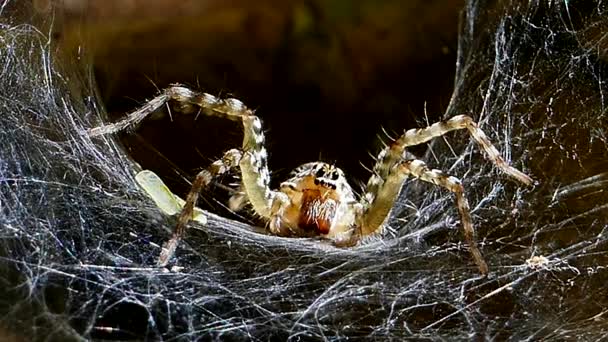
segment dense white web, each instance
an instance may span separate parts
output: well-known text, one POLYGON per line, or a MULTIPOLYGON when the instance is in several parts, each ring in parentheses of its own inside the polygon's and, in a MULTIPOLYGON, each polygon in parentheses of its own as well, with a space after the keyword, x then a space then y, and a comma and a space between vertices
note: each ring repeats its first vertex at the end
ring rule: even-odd
POLYGON ((345 338, 349 337, 459 339, 600 339, 608 333, 607 298, 608 157, 606 103, 608 13, 604 5, 576 4, 569 2, 468 2, 462 15, 454 95, 445 117, 471 112, 507 160, 539 181, 536 187, 524 188, 493 168, 464 134, 433 144, 425 159, 434 166, 462 178, 470 199, 480 245, 492 273, 486 278, 480 277, 458 230, 458 217, 451 194, 413 181, 407 184, 387 235, 352 249, 338 249, 315 240, 288 239, 261 235, 245 224, 210 215, 208 226, 190 230, 176 255, 176 268, 169 271, 155 267, 161 243, 166 240, 175 220, 162 214, 135 184, 136 165, 127 157, 114 136, 91 139, 84 132, 105 120, 85 65, 55 55, 45 22, 37 29, 28 23, 39 22, 24 9, 10 10, 11 1, 0 2, 0 304, 4 327, 42 341, 80 338, 191 340, 203 337, 242 340, 345 338))

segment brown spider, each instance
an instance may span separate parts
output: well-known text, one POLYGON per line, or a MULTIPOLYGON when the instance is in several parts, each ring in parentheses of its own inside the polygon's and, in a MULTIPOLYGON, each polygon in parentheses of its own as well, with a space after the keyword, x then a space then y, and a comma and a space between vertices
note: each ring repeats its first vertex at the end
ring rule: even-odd
POLYGON ((506 163, 484 133, 470 117, 462 115, 421 128, 408 130, 379 153, 371 176, 359 201, 339 168, 322 162, 307 163, 295 169, 291 178, 281 184, 277 191, 270 188, 270 173, 267 166, 267 153, 263 143, 265 139, 260 119, 240 101, 232 98, 222 100, 205 93, 198 93, 179 85, 172 85, 121 121, 91 129, 90 136, 97 136, 117 132, 139 123, 146 117, 171 101, 178 112, 185 113, 200 112, 241 122, 244 128, 244 137, 241 149, 231 149, 219 160, 197 174, 170 241, 164 243, 158 265, 165 266, 174 253, 179 241, 184 237, 187 225, 192 218, 199 193, 216 177, 230 170, 240 169, 241 183, 240 191, 230 199, 230 208, 238 210, 249 204, 255 213, 268 222, 268 228, 271 233, 281 236, 310 237, 317 236, 333 240, 337 246, 353 246, 364 236, 381 231, 405 180, 409 175, 442 187, 454 193, 461 220, 464 236, 474 260, 482 274, 487 274, 488 267, 477 246, 469 207, 461 181, 438 170, 427 168, 424 162, 415 159, 403 160, 406 147, 423 143, 454 130, 466 129, 494 164, 503 171, 526 185, 533 184, 530 177, 506 163))

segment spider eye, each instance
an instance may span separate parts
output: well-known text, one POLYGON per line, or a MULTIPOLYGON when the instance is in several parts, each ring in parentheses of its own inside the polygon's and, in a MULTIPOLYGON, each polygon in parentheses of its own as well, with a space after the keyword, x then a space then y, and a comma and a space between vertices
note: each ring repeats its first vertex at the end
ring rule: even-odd
POLYGON ((325 175, 325 171, 323 167, 320 167, 320 168, 316 170, 315 175, 317 177, 324 177, 325 175))
POLYGON ((331 177, 332 180, 338 180, 339 176, 339 173, 337 171, 333 171, 335 172, 332 172, 331 177))

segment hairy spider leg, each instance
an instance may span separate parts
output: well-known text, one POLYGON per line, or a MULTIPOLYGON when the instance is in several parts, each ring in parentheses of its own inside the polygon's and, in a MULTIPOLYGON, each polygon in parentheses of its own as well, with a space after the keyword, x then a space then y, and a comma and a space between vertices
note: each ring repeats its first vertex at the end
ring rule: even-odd
POLYGON ((113 123, 96 127, 87 131, 88 135, 92 137, 120 132, 129 128, 133 129, 147 117, 158 110, 172 100, 176 103, 177 107, 175 109, 179 112, 185 114, 189 114, 194 112, 196 107, 207 115, 224 117, 234 121, 241 121, 241 118, 247 116, 254 116, 252 110, 244 106, 242 102, 234 98, 220 99, 210 94, 195 92, 185 87, 178 85, 173 85, 162 90, 160 94, 147 102, 139 108, 127 115, 123 120, 113 123))
POLYGON ((373 169, 373 173, 369 179, 361 200, 362 209, 359 215, 365 218, 359 230, 361 236, 372 234, 381 228, 383 223, 393 206, 394 200, 400 189, 384 189, 386 180, 393 167, 402 160, 404 151, 407 147, 424 143, 452 131, 466 128, 477 143, 495 165, 503 171, 526 185, 532 184, 532 179, 528 176, 510 165, 503 159, 484 133, 470 117, 465 115, 457 115, 445 121, 438 122, 425 128, 410 129, 384 149, 378 154, 377 161, 373 169))
MULTIPOLYGON (((361 207, 357 214, 357 228, 353 234, 351 245, 357 242, 361 237, 375 233, 381 229, 393 206, 395 200, 400 191, 402 184, 406 177, 400 177, 392 176, 394 167, 402 161, 404 152, 407 147, 424 143, 454 130, 467 129, 474 140, 496 166, 519 181, 527 185, 532 184, 532 179, 506 162, 484 133, 470 117, 465 115, 458 115, 447 120, 435 123, 425 128, 418 128, 408 130, 379 153, 373 172, 367 184, 360 203, 361 207)), ((456 191, 457 203, 461 216, 466 238, 469 244, 475 260, 482 271, 485 264, 476 245, 471 243, 468 233, 473 230, 466 199, 456 191)), ((431 182, 442 186, 447 183, 437 183, 431 182)), ((455 187, 446 187, 451 190, 455 187)))
POLYGON ((435 123, 425 128, 417 128, 408 130, 402 135, 379 153, 376 164, 373 169, 373 173, 367 184, 365 200, 369 203, 373 201, 375 191, 381 186, 383 178, 385 179, 393 166, 401 161, 404 152, 407 147, 421 144, 429 141, 434 138, 442 136, 454 130, 467 129, 472 137, 495 165, 506 173, 523 183, 527 185, 532 184, 532 179, 528 176, 510 165, 502 158, 498 150, 495 148, 486 135, 470 117, 465 115, 457 115, 445 121, 435 123))
POLYGON ((473 226, 468 201, 464 193, 464 188, 458 178, 444 174, 442 171, 435 169, 429 169, 423 161, 413 159, 405 161, 395 166, 390 174, 387 183, 400 184, 404 182, 409 174, 423 181, 438 185, 454 193, 456 200, 456 205, 460 214, 462 230, 466 241, 468 243, 470 252, 481 273, 485 275, 488 273, 488 267, 476 243, 476 233, 473 226))
POLYGON ((280 217, 289 200, 285 194, 270 189, 270 174, 267 164, 267 152, 264 146, 265 139, 262 128, 261 120, 239 100, 231 98, 221 99, 206 93, 199 93, 179 85, 172 85, 138 109, 129 114, 126 118, 118 122, 94 128, 88 131, 89 136, 97 136, 118 132, 138 124, 152 113, 158 110, 172 100, 176 103, 174 109, 178 112, 187 114, 196 112, 242 122, 244 134, 240 158, 225 158, 211 165, 210 170, 205 170, 198 174, 186 202, 173 236, 164 249, 158 264, 166 264, 173 253, 179 240, 183 235, 187 224, 192 216, 190 207, 194 207, 199 191, 210 182, 214 175, 214 170, 221 173, 236 165, 226 164, 226 160, 237 163, 241 171, 242 188, 256 214, 270 220, 280 217))

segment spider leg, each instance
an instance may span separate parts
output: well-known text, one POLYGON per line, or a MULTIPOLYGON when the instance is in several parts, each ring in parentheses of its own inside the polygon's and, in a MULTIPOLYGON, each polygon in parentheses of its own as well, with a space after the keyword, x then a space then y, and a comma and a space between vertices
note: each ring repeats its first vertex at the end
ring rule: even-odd
MULTIPOLYGON (((267 219, 271 219, 277 216, 277 211, 284 210, 288 202, 281 193, 271 190, 269 186, 270 180, 270 175, 267 164, 267 154, 264 144, 264 136, 260 119, 256 116, 239 101, 234 99, 215 100, 219 102, 229 103, 209 108, 197 103, 206 113, 210 110, 213 115, 223 115, 232 119, 240 119, 244 127, 244 134, 242 152, 236 149, 228 151, 223 158, 212 164, 208 170, 201 171, 197 176, 187 197, 185 206, 180 214, 177 225, 172 237, 163 247, 159 261, 159 266, 165 266, 173 254, 180 239, 184 236, 187 225, 192 218, 193 210, 196 201, 201 190, 210 183, 213 177, 223 174, 228 170, 237 166, 240 168, 243 193, 257 214, 267 219)), ((211 102, 208 97, 212 95, 202 94, 207 97, 207 103, 211 102)))
POLYGON ((221 116, 236 121, 240 121, 243 116, 253 116, 253 111, 243 105, 241 101, 231 98, 225 99, 221 99, 209 94, 196 92, 179 85, 173 85, 162 90, 161 93, 136 110, 127 115, 123 120, 113 123, 96 127, 89 130, 88 135, 92 137, 109 134, 116 133, 137 125, 150 115, 165 105, 170 101, 175 101, 177 105, 176 109, 179 113, 188 114, 195 112, 194 108, 198 107, 204 114, 212 116, 221 116))
POLYGON ((372 175, 368 181, 365 192, 360 201, 360 208, 357 212, 357 227, 351 239, 351 244, 355 243, 363 236, 374 233, 381 229, 384 222, 392 209, 394 202, 401 189, 403 182, 408 174, 444 187, 455 193, 458 208, 460 212, 465 238, 469 244, 474 259, 482 273, 487 272, 487 267, 475 243, 474 232, 466 199, 459 181, 453 177, 447 177, 437 170, 428 170, 423 162, 418 161, 402 162, 406 147, 424 143, 454 130, 467 129, 472 138, 481 148, 495 165, 503 171, 526 185, 532 184, 533 180, 528 176, 510 165, 504 160, 485 134, 469 116, 463 115, 458 115, 447 120, 436 123, 424 128, 409 129, 379 153, 372 175))
POLYGON ((178 112, 187 114, 195 112, 201 112, 207 115, 223 117, 235 121, 239 121, 243 124, 244 134, 242 147, 243 155, 240 161, 240 166, 243 185, 246 194, 256 213, 268 219, 272 217, 272 202, 277 193, 269 189, 270 175, 267 164, 267 152, 264 146, 265 138, 262 129, 261 120, 239 100, 231 98, 225 99, 220 99, 209 94, 196 92, 180 85, 172 85, 164 90, 157 96, 138 109, 127 115, 125 119, 118 122, 93 128, 87 133, 91 136, 98 136, 117 132, 136 125, 171 100, 176 102, 178 112), (198 111, 194 110, 198 106, 198 111))
POLYGON ((135 126, 152 113, 171 101, 176 111, 183 114, 201 113, 211 116, 218 116, 242 123, 244 134, 241 151, 237 159, 230 151, 228 159, 222 158, 223 163, 218 164, 214 163, 208 170, 203 170, 197 175, 187 199, 187 203, 182 212, 173 236, 164 249, 158 264, 166 264, 173 253, 179 240, 184 234, 185 228, 192 215, 192 211, 199 192, 210 182, 213 177, 222 173, 228 169, 238 165, 240 169, 243 192, 256 213, 267 220, 277 219, 288 204, 288 200, 283 193, 270 190, 270 174, 267 164, 267 152, 264 146, 265 139, 262 128, 261 120, 239 100, 231 98, 225 99, 220 99, 209 94, 196 92, 179 85, 173 85, 163 90, 157 96, 118 122, 94 128, 88 131, 89 136, 98 136, 117 132, 135 126))
POLYGON ((242 183, 241 185, 236 192, 235 191, 231 197, 230 196, 228 206, 232 211, 237 212, 241 211, 247 205, 248 201, 246 194, 243 188, 242 183))
POLYGON ((404 152, 407 147, 421 144, 455 130, 467 129, 472 138, 481 148, 492 162, 504 172, 513 177, 524 184, 529 185, 533 183, 532 179, 524 173, 509 165, 501 156, 498 150, 495 148, 486 135, 470 117, 465 115, 457 115, 445 121, 435 123, 425 128, 417 128, 408 130, 378 154, 377 161, 373 169, 373 173, 368 181, 363 199, 365 201, 364 206, 373 203, 377 193, 393 167, 402 160, 404 152))
POLYGON ((372 174, 365 188, 365 192, 360 201, 362 209, 358 212, 359 221, 368 222, 359 228, 361 235, 368 235, 381 228, 381 224, 386 218, 401 187, 401 183, 395 184, 387 184, 389 176, 395 166, 402 160, 405 150, 409 146, 421 144, 455 130, 466 129, 494 164, 506 173, 527 185, 533 182, 530 177, 510 165, 503 159, 484 133, 471 118, 465 115, 459 115, 447 120, 433 124, 425 128, 410 129, 379 153, 372 174), (365 220, 360 219, 365 216, 365 220))
POLYGON ((158 266, 165 267, 173 255, 179 242, 185 235, 188 223, 192 220, 194 212, 194 208, 197 202, 200 192, 211 183, 214 178, 220 176, 233 168, 237 167, 242 157, 242 153, 237 149, 231 149, 225 153, 223 157, 211 164, 208 168, 201 171, 197 174, 190 190, 186 198, 185 204, 178 217, 178 222, 175 227, 171 237, 168 241, 164 243, 161 252, 158 262, 158 266))
POLYGON ((419 179, 442 187, 454 193, 456 200, 456 204, 461 218, 461 222, 464 236, 474 260, 482 274, 488 274, 488 267, 483 258, 477 246, 474 227, 473 226, 468 202, 464 194, 464 188, 458 178, 445 175, 442 171, 428 168, 425 163, 419 160, 406 160, 394 166, 377 193, 376 199, 374 203, 365 214, 360 216, 359 221, 359 228, 355 233, 354 241, 358 240, 362 236, 374 233, 381 228, 392 207, 395 199, 399 192, 404 181, 411 175, 419 179))
POLYGON ((488 273, 488 267, 482 255, 477 246, 476 239, 476 233, 473 226, 468 201, 464 194, 464 188, 458 178, 452 176, 448 176, 441 171, 435 169, 429 170, 425 163, 419 160, 408 160, 399 164, 392 174, 396 177, 404 180, 407 175, 411 175, 419 179, 442 187, 454 193, 456 200, 456 205, 460 215, 463 232, 466 242, 468 243, 471 254, 480 271, 484 275, 488 273))

